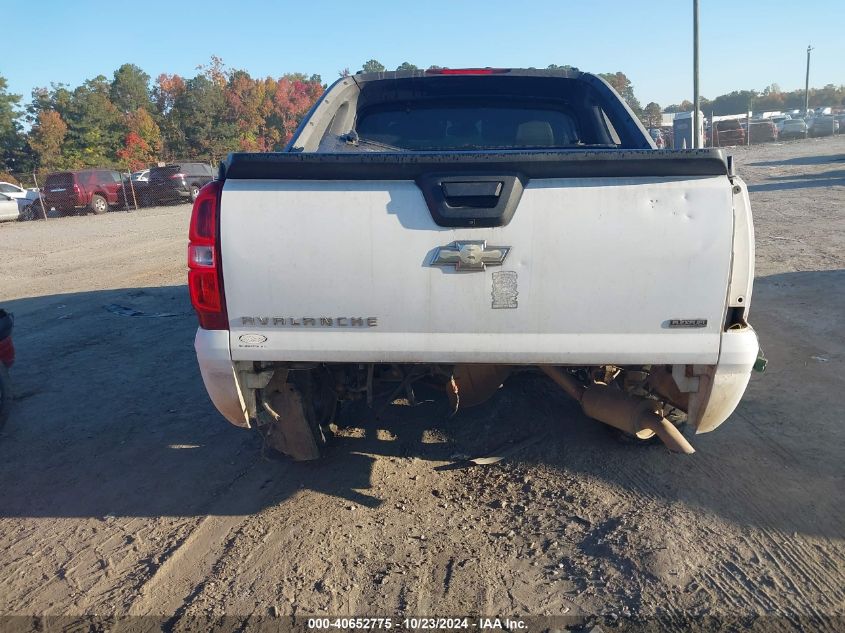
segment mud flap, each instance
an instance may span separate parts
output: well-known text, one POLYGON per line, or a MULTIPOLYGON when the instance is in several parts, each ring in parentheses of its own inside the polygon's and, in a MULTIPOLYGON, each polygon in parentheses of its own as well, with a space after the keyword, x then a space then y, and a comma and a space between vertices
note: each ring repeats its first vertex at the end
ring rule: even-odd
POLYGON ((315 419, 312 405, 295 384, 286 383, 278 385, 271 385, 273 389, 265 391, 262 401, 264 423, 259 427, 267 445, 297 461, 306 461, 319 459, 321 455, 321 448, 325 443, 325 435, 315 419))

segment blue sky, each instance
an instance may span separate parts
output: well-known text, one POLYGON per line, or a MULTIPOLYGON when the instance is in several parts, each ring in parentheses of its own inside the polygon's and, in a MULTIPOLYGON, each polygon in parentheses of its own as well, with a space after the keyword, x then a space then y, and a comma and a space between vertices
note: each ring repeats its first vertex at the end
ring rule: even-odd
MULTIPOLYGON (((10 90, 28 99, 33 87, 59 82, 76 85, 101 73, 109 77, 124 62, 136 63, 154 78, 163 72, 194 76, 198 64, 207 63, 212 54, 222 57, 228 67, 247 69, 253 76, 277 76, 287 72, 319 73, 330 84, 346 66, 354 72, 364 61, 374 57, 391 69, 406 60, 419 65, 464 66, 544 67, 551 63, 570 64, 592 72, 624 71, 629 77, 642 104, 654 100, 664 106, 692 97, 692 0, 600 1, 427 0, 421 1, 296 1, 220 0, 108 2, 77 0, 2 0, 7 25, 27 25, 28 34, 16 26, 0 57, 0 74, 7 78, 10 90)), ((811 86, 845 83, 845 7, 842 0, 779 1, 701 0, 701 95, 711 98, 734 89, 757 88, 777 82, 784 90, 803 87, 807 44, 814 45, 811 86)))

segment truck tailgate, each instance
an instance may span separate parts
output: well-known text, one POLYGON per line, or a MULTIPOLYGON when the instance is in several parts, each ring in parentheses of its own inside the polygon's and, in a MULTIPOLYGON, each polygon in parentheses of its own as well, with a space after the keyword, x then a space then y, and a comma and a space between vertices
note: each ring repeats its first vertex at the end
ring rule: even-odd
POLYGON ((233 359, 354 362, 554 363, 558 364, 715 363, 718 357, 731 261, 733 223, 731 185, 726 175, 684 177, 542 178, 528 181, 514 216, 506 226, 486 228, 449 228, 436 224, 414 180, 328 180, 226 179, 221 201, 221 254, 233 359), (468 273, 431 263, 437 248, 462 240, 485 240, 488 247, 509 247, 503 264, 468 273))

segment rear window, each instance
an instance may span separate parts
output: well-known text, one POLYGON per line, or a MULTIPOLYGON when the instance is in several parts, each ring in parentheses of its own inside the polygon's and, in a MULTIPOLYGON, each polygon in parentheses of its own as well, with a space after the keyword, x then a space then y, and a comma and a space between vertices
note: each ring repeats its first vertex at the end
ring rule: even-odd
POLYGON ((717 127, 718 131, 723 131, 741 129, 741 123, 737 120, 729 120, 718 122, 717 127))
POLYGON ((209 165, 202 163, 187 163, 182 165, 182 172, 192 175, 207 176, 211 175, 211 169, 209 165))
POLYGON ((516 148, 549 148, 570 147, 593 140, 585 140, 574 116, 563 107, 556 108, 518 104, 490 105, 477 102, 468 102, 460 104, 409 103, 360 112, 355 130, 361 139, 409 150, 442 150, 516 148))
POLYGON ((166 178, 180 172, 180 166, 176 165, 167 165, 169 166, 151 168, 150 173, 150 178, 166 178))
POLYGON ((115 182, 120 182, 121 178, 117 172, 105 170, 97 171, 94 175, 98 182, 102 183, 115 182))
POLYGON ((57 173, 48 175, 45 182, 45 187, 51 187, 72 186, 74 180, 73 178, 73 174, 69 173, 57 173))

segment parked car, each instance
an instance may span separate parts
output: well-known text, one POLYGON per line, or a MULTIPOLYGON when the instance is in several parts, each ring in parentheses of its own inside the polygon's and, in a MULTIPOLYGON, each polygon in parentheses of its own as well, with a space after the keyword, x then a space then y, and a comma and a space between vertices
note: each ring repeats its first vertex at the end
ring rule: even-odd
POLYGON ((752 143, 766 142, 771 141, 776 141, 778 137, 778 130, 776 124, 770 120, 750 121, 750 139, 752 143))
POLYGON ((34 190, 28 190, 14 184, 6 182, 0 182, 0 194, 3 194, 12 198, 26 200, 34 200, 38 198, 38 192, 34 190))
POLYGON ((779 134, 782 130, 784 122, 791 119, 791 115, 784 115, 780 116, 776 116, 769 119, 775 124, 779 134))
POLYGON ((0 193, 0 221, 15 221, 20 219, 21 213, 19 201, 5 193, 0 193))
POLYGON ((746 132, 738 119, 729 119, 727 120, 717 121, 714 127, 715 131, 711 132, 713 136, 710 144, 715 147, 738 145, 746 144, 746 132))
POLYGON ((109 210, 110 205, 116 205, 119 201, 118 194, 122 187, 122 180, 119 171, 104 169, 89 169, 77 171, 57 172, 48 175, 45 181, 43 196, 47 209, 54 208, 62 215, 78 212, 91 212, 101 215, 109 210))
POLYGON ((666 145, 665 140, 662 133, 660 129, 654 128, 650 128, 648 131, 651 137, 654 141, 657 149, 664 149, 666 145))
POLYGON ((8 194, 4 194, 0 193, 0 222, 7 221, 41 219, 40 209, 38 200, 32 200, 24 198, 10 198, 8 194))
POLYGON ((817 115, 813 120, 813 122, 809 129, 810 135, 814 137, 829 136, 838 133, 839 129, 839 122, 831 115, 817 115))
POLYGON ((214 172, 209 164, 198 162, 178 162, 159 167, 154 167, 150 169, 148 186, 149 198, 152 203, 187 201, 194 201, 202 187, 214 179, 214 172))
POLYGON ((133 208, 137 205, 139 207, 152 206, 149 193, 149 170, 143 170, 129 174, 125 174, 120 191, 118 193, 118 206, 122 208, 133 208))
POLYGON ((807 132, 807 126, 804 120, 800 118, 794 118, 784 121, 782 130, 780 132, 779 136, 781 140, 786 140, 805 137, 807 132))

